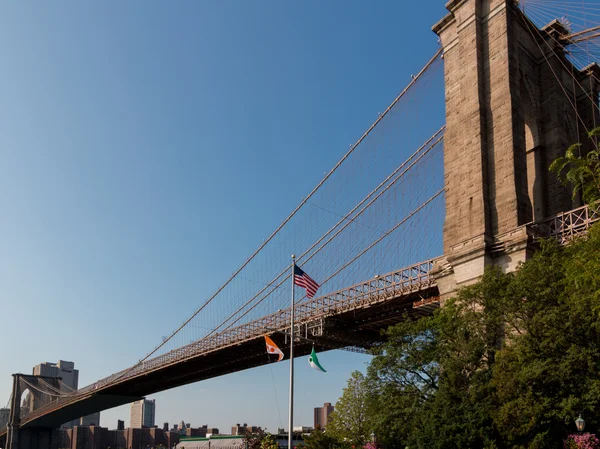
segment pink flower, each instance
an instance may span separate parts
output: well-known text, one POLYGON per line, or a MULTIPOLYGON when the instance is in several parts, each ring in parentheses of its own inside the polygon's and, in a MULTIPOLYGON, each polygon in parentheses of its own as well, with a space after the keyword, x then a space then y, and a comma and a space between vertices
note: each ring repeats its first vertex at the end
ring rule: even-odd
POLYGON ((566 440, 564 440, 564 449, 598 449, 600 441, 594 434, 588 433, 582 434, 573 434, 568 436, 566 440))

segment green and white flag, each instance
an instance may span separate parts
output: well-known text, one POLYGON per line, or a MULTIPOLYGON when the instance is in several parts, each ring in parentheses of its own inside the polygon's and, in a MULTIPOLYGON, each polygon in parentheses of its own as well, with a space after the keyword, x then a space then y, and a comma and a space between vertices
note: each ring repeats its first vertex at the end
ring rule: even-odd
POLYGON ((314 348, 313 346, 311 354, 308 359, 310 366, 315 369, 323 372, 327 372, 326 371, 320 364, 316 353, 314 348))

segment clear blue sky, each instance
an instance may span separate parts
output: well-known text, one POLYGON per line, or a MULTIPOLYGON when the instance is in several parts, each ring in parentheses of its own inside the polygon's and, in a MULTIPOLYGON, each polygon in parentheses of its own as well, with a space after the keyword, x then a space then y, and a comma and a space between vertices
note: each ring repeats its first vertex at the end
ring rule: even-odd
MULTIPOLYGON (((0 368, 0 407, 8 400, 13 372, 28 372, 41 361, 71 360, 77 364, 81 387, 132 364, 154 346, 209 296, 246 258, 309 191, 377 117, 437 49, 437 38, 429 28, 446 13, 442 2, 429 0, 417 2, 293 1, 253 1, 3 2, 0 8, 0 213, 0 305, 2 350, 0 368)), ((184 421, 227 429, 238 421, 273 429, 287 424, 287 362, 195 384, 155 395, 157 424, 184 421)), ((321 361, 330 371, 324 376, 299 363, 295 425, 312 425, 312 409, 326 401, 335 402, 352 370, 364 368, 368 357, 337 351, 322 354, 321 361)), ((128 406, 103 412, 101 424, 114 429, 117 419, 129 420, 128 406)))

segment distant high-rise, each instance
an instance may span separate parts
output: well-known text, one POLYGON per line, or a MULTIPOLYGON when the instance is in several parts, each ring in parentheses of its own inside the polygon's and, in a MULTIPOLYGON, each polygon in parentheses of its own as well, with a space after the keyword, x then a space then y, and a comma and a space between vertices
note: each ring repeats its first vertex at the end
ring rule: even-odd
POLYGON ((145 400, 143 425, 146 427, 155 427, 155 400, 145 400))
POLYGON ((167 422, 166 421, 163 425, 163 431, 169 431, 169 423, 167 422))
POLYGON ((0 429, 4 428, 8 423, 10 410, 9 408, 0 408, 0 429))
POLYGON ((23 398, 20 409, 20 417, 22 418, 26 416, 30 413, 30 409, 34 406, 33 400, 34 401, 33 397, 30 392, 31 391, 27 391, 24 398, 23 398))
POLYGON ((72 391, 78 389, 78 370, 74 368, 74 362, 59 360, 59 363, 45 362, 33 367, 33 375, 40 376, 57 377, 61 377, 61 390, 66 391, 72 391))
POLYGON ((77 425, 84 426, 99 426, 100 424, 100 412, 98 412, 93 414, 85 416, 79 419, 79 424, 77 425))
MULTIPOLYGON (((45 362, 33 367, 33 375, 40 376, 57 377, 61 378, 59 385, 61 391, 67 393, 78 389, 78 382, 79 374, 78 370, 74 368, 74 362, 59 360, 58 363, 49 362, 45 362)), ((76 425, 84 426, 89 425, 100 425, 100 413, 98 412, 75 420, 68 423, 63 424, 62 428, 71 428, 76 425)), ((29 412, 33 411, 33 396, 31 396, 29 407, 29 412)))
POLYGON ((125 429, 124 425, 124 421, 122 420, 118 420, 117 423, 117 430, 123 430, 125 429))
POLYGON ((252 433, 256 433, 259 431, 260 427, 256 426, 248 426, 245 422, 242 426, 238 423, 234 426, 232 426, 231 431, 231 435, 237 436, 244 435, 248 432, 252 433))
POLYGON ((142 399, 142 400, 133 402, 131 405, 130 424, 130 428, 144 428, 142 427, 150 428, 155 425, 155 400, 150 400, 142 399))
POLYGON ((324 403, 324 407, 318 407, 314 408, 314 427, 324 429, 327 424, 329 419, 329 415, 334 411, 334 407, 329 403, 324 403))
POLYGON ((245 422, 242 426, 238 423, 236 423, 231 429, 231 435, 237 436, 240 435, 244 435, 246 432, 246 428, 247 424, 245 422))

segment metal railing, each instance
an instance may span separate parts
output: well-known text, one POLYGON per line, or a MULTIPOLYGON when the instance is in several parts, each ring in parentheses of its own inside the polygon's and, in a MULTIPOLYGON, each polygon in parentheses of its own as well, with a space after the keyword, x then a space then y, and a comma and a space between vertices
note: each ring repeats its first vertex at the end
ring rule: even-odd
POLYGON ((535 223, 528 225, 528 228, 533 231, 534 239, 543 238, 555 238, 562 244, 566 243, 579 236, 584 235, 593 223, 600 221, 600 202, 591 207, 587 205, 569 211, 560 213, 556 215, 535 223))
MULTIPOLYGON (((259 337, 265 334, 267 329, 283 330, 289 326, 291 307, 215 334, 164 354, 107 377, 41 407, 27 415, 24 421, 30 421, 47 413, 79 400, 88 395, 137 376, 151 372, 217 350, 259 337)), ((402 269, 385 274, 341 290, 313 299, 302 302, 295 307, 296 322, 300 324, 357 309, 369 307, 374 304, 432 287, 436 283, 431 275, 434 258, 402 269)))

